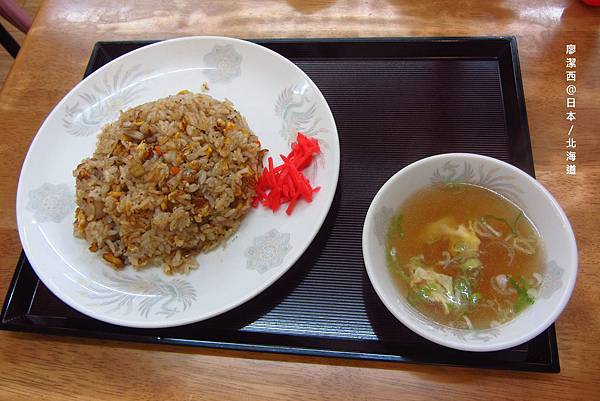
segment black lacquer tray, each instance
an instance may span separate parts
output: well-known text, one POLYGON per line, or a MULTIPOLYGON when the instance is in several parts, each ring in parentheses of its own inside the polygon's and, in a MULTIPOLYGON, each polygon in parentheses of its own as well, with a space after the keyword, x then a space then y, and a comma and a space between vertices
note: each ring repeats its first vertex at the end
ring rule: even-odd
MULTIPOLYGON (((469 353, 441 347, 414 334, 395 319, 378 299, 366 275, 361 250, 362 225, 371 200, 381 185, 400 168, 423 157, 444 152, 473 152, 502 159, 533 175, 534 171, 516 43, 513 37, 459 38, 261 40, 256 42, 285 56, 305 71, 322 91, 332 110, 338 127, 341 150, 341 172, 335 200, 323 227, 303 257, 277 282, 251 301, 218 317, 192 325, 158 330, 125 328, 103 323, 78 313, 60 301, 39 280, 23 254, 20 258, 2 310, 1 325, 3 329, 145 342, 363 359, 551 372, 560 371, 554 325, 526 344, 507 350, 488 353, 469 353)), ((85 76, 119 56, 152 42, 99 42, 94 48, 85 76)))

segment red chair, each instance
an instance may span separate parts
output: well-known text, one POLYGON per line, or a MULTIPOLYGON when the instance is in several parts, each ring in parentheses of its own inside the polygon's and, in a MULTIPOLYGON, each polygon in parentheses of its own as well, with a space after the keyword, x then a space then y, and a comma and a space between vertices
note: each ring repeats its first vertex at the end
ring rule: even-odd
MULTIPOLYGON (((21 7, 12 0, 0 0, 0 15, 23 33, 27 33, 31 27, 32 19, 21 7)), ((20 49, 19 45, 4 27, 0 23, 0 42, 4 48, 8 51, 11 56, 15 57, 20 49)))

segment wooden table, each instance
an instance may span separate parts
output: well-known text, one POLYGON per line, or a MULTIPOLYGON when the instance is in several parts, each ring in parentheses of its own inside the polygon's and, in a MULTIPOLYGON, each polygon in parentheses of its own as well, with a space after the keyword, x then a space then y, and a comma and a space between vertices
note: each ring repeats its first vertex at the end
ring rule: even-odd
POLYGON ((600 8, 590 8, 575 0, 435 1, 268 1, 205 1, 196 6, 153 0, 134 2, 107 0, 48 0, 42 7, 0 95, 0 295, 5 295, 20 249, 15 220, 15 194, 20 167, 33 136, 50 110, 81 78, 94 42, 101 40, 158 39, 189 35, 222 35, 246 38, 304 37, 517 35, 537 176, 565 208, 576 232, 580 253, 580 273, 574 295, 557 324, 562 373, 555 375, 369 362, 137 344, 4 332, 0 332, 0 399, 118 399, 301 399, 484 399, 488 396, 511 399, 600 399, 600 278, 597 265, 600 258, 599 204, 600 194, 600 140, 597 136, 600 111, 600 8), (577 176, 565 175, 565 143, 568 127, 565 117, 565 44, 577 44, 577 176))

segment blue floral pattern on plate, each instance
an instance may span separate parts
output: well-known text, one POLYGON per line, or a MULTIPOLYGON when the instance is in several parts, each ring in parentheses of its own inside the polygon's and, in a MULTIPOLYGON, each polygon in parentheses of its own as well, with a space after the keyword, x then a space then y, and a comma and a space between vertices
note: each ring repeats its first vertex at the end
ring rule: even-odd
POLYGON ((205 72, 211 81, 216 82, 228 82, 241 75, 241 69, 242 57, 235 49, 232 45, 220 45, 216 44, 211 51, 204 56, 204 61, 209 68, 205 72))
POLYGON ((45 183, 37 189, 31 190, 28 194, 28 201, 26 208, 34 213, 35 219, 39 222, 49 222, 60 223, 74 208, 74 196, 70 188, 65 184, 60 184, 56 185, 48 183, 45 183))
POLYGON ((125 109, 133 103, 145 89, 140 83, 147 72, 141 69, 143 65, 139 64, 124 70, 121 65, 116 72, 112 74, 107 73, 103 76, 102 83, 94 85, 93 91, 81 93, 75 102, 65 106, 65 115, 62 121, 67 133, 74 136, 87 136, 97 133, 103 125, 117 118, 119 112, 125 109))
POLYGON ((140 316, 144 318, 154 315, 169 318, 189 308, 197 300, 196 290, 187 280, 180 278, 173 279, 169 281, 158 275, 145 276, 136 274, 131 276, 124 272, 119 272, 118 275, 104 273, 105 283, 101 284, 94 281, 89 291, 81 292, 92 300, 97 301, 90 305, 105 308, 107 313, 121 311, 129 315, 133 310, 140 316))
POLYGON ((305 85, 298 84, 287 87, 282 90, 275 103, 275 112, 282 120, 282 125, 279 132, 282 137, 289 143, 294 142, 299 131, 308 136, 317 137, 326 130, 320 127, 321 119, 316 116, 317 112, 317 108, 315 103, 310 96, 310 89, 305 85))
POLYGON ((251 247, 246 250, 245 255, 247 259, 247 268, 256 270, 260 273, 263 273, 282 264, 284 258, 291 249, 290 238, 290 233, 282 233, 274 228, 265 234, 255 238, 251 247))
POLYGON ((298 132, 302 132, 304 135, 318 139, 321 149, 321 153, 316 156, 313 163, 306 169, 305 174, 311 182, 315 181, 319 169, 325 168, 325 156, 322 154, 328 150, 329 144, 322 137, 328 131, 321 126, 321 118, 317 116, 317 107, 312 95, 311 91, 306 84, 298 84, 284 88, 279 95, 275 103, 274 109, 277 116, 281 119, 282 123, 279 133, 284 140, 289 144, 296 141, 298 132))

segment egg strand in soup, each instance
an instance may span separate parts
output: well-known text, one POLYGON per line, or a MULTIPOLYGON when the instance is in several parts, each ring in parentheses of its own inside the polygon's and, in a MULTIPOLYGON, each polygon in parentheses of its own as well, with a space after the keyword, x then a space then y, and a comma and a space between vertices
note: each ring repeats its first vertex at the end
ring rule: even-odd
POLYGON ((485 329, 510 321, 526 307, 534 303, 542 282, 544 256, 539 235, 532 223, 518 207, 497 193, 475 185, 450 183, 432 185, 412 196, 400 207, 389 223, 386 243, 387 263, 398 289, 417 310, 441 324, 456 328, 473 329, 485 329))

